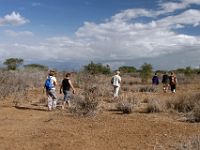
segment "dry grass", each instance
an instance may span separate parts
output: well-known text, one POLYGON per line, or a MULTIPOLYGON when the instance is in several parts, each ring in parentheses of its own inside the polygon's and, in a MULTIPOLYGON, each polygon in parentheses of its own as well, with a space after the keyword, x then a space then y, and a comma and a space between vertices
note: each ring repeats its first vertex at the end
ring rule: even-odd
POLYGON ((200 136, 198 135, 196 136, 187 138, 187 139, 182 142, 184 143, 181 143, 178 149, 183 150, 200 150, 200 136))
POLYGON ((4 100, 6 97, 11 96, 13 97, 13 101, 14 103, 18 103, 19 101, 28 100, 27 94, 29 89, 38 88, 43 86, 43 82, 44 78, 45 77, 44 72, 38 72, 20 71, 0 71, 0 100, 4 100))
POLYGON ((99 102, 95 99, 92 98, 88 96, 83 96, 77 95, 79 96, 74 96, 71 102, 71 106, 72 105, 69 109, 70 113, 71 113, 75 116, 80 117, 92 117, 96 115, 99 111, 99 102))

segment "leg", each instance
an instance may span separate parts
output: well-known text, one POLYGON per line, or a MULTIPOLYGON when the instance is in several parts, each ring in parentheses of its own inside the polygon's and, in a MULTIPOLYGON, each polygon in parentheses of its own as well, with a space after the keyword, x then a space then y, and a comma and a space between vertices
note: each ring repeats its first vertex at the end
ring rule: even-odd
POLYGON ((71 107, 70 99, 71 95, 71 92, 69 91, 63 91, 64 95, 64 99, 62 108, 64 109, 66 104, 67 103, 68 103, 68 107, 71 107))
POLYGON ((114 97, 118 97, 119 89, 120 87, 118 86, 114 86, 114 97))
POLYGON ((52 98, 47 90, 47 98, 48 96, 47 100, 48 110, 52 110, 52 98))
POLYGON ((52 104, 52 108, 55 109, 56 109, 57 103, 57 99, 55 90, 50 90, 49 95, 50 95, 52 99, 52 103, 50 104, 52 104))

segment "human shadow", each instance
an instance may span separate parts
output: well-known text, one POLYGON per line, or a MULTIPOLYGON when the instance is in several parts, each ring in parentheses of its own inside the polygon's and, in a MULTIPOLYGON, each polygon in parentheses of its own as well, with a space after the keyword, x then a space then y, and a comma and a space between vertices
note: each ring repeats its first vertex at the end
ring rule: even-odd
POLYGON ((44 107, 43 108, 39 107, 34 107, 30 105, 31 106, 24 106, 14 105, 16 106, 12 106, 16 108, 16 109, 25 110, 31 110, 44 111, 48 111, 48 109, 44 107))

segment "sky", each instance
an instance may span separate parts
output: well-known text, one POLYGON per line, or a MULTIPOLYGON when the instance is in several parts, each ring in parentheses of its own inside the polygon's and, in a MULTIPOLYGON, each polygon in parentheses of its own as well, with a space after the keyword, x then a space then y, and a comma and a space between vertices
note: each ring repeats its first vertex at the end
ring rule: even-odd
POLYGON ((0 0, 0 61, 3 62, 7 59, 12 57, 17 58, 22 58, 27 63, 42 63, 56 67, 64 67, 78 68, 92 61, 99 63, 108 64, 113 68, 127 65, 132 66, 139 67, 146 62, 152 64, 154 69, 172 69, 190 66, 193 67, 200 67, 200 0, 0 0))

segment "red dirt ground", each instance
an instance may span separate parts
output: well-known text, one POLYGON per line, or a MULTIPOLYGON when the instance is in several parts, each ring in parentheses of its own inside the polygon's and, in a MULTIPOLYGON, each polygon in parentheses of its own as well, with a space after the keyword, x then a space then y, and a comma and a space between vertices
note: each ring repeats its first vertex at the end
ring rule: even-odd
POLYGON ((93 118, 80 118, 74 117, 66 110, 57 110, 53 112, 43 111, 45 110, 27 109, 18 109, 14 107, 9 103, 1 102, 0 107, 0 150, 140 150, 144 149, 149 150, 169 150, 180 149, 181 145, 188 137, 199 135, 200 123, 193 123, 181 122, 177 120, 178 117, 174 115, 166 113, 156 113, 152 114, 140 113, 134 113, 127 115, 123 115, 116 111, 110 111, 105 109, 93 118))

